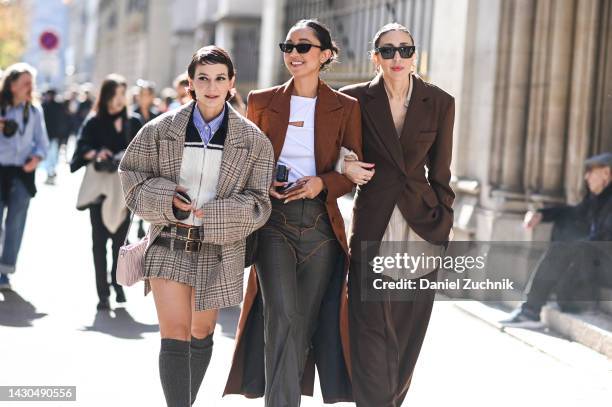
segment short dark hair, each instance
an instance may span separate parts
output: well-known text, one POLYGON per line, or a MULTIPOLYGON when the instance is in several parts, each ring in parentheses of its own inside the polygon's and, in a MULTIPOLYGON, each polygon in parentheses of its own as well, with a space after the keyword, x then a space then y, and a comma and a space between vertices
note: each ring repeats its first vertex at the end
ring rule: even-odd
POLYGON ((326 61, 321 64, 320 69, 323 70, 327 69, 330 65, 338 60, 339 49, 336 44, 332 39, 330 29, 316 19, 302 19, 292 26, 289 31, 290 31, 296 28, 302 28, 306 27, 312 29, 314 32, 321 45, 321 50, 326 50, 328 49, 332 51, 332 56, 326 61))
POLYGON ((127 80, 122 76, 114 73, 107 76, 102 83, 97 99, 96 104, 94 109, 97 117, 103 117, 109 115, 108 108, 108 104, 110 101, 115 96, 117 88, 122 87, 127 88, 127 80))
MULTIPOLYGON (((228 70, 228 76, 230 80, 235 76, 235 69, 231 58, 228 52, 222 48, 214 45, 210 45, 199 49, 193 54, 192 59, 187 69, 187 74, 190 79, 194 80, 197 65, 205 65, 222 64, 226 66, 228 70)), ((193 100, 196 100, 196 93, 191 89, 189 92, 193 100)), ((231 99, 233 95, 230 91, 226 97, 226 101, 231 99)))

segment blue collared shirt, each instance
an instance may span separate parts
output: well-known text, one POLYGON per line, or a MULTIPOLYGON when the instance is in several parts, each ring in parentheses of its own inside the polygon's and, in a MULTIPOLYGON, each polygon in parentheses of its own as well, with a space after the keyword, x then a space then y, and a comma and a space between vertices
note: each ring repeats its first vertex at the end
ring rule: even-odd
POLYGON ((19 128, 13 136, 9 138, 0 133, 0 165, 9 166, 23 166, 30 156, 36 155, 44 159, 47 153, 49 143, 43 113, 41 108, 37 106, 31 106, 27 125, 24 130, 23 115, 25 104, 22 103, 16 106, 7 106, 6 113, 2 118, 15 120, 18 124, 19 128))
POLYGON ((205 146, 207 146, 213 136, 222 124, 225 111, 225 104, 222 111, 222 112, 208 123, 204 120, 196 104, 194 108, 193 118, 193 122, 205 146))

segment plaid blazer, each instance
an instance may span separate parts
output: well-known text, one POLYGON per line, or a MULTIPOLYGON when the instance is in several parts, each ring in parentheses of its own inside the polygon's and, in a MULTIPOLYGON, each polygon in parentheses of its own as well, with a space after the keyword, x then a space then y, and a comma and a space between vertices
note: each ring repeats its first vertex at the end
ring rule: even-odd
MULTIPOLYGON (((274 163, 274 154, 270 141, 254 124, 229 107, 228 127, 215 199, 203 205, 204 216, 200 234, 204 246, 201 252, 207 257, 197 263, 203 268, 197 271, 195 305, 197 311, 227 307, 238 304, 242 301, 245 242, 247 236, 264 225, 272 212, 269 195, 274 163), (207 292, 202 292, 207 279, 207 292), (210 278, 215 280, 211 287, 210 278)), ((127 206, 138 216, 151 223, 149 231, 149 246, 158 237, 163 227, 180 221, 173 216, 172 202, 180 173, 186 130, 195 101, 180 108, 164 114, 147 123, 140 131, 128 147, 119 166, 119 172, 127 206)), ((147 262, 164 262, 164 258, 147 258, 147 262)), ((145 286, 145 295, 151 290, 147 280, 145 286)))

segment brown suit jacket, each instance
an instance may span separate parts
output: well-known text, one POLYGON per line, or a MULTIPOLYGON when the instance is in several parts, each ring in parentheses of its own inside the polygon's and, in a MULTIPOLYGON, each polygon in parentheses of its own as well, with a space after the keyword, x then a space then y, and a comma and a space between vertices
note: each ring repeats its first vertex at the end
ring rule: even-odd
MULTIPOLYGON (((338 318, 327 318, 336 327, 327 327, 330 335, 338 335, 338 321, 339 319, 342 348, 337 350, 343 354, 348 369, 350 369, 348 327, 348 317, 346 275, 348 268, 348 247, 343 220, 337 204, 337 198, 351 191, 354 185, 344 176, 334 170, 342 146, 355 152, 360 159, 362 157, 361 118, 359 105, 355 99, 335 91, 320 80, 315 111, 315 156, 317 175, 322 178, 327 191, 326 208, 336 237, 345 252, 342 287, 335 292, 336 300, 322 305, 320 315, 330 312, 339 312, 338 318), (326 305, 330 305, 330 310, 324 310, 326 305), (340 302, 336 299, 340 294, 340 302)), ((274 150, 275 160, 278 160, 283 147, 289 120, 290 100, 293 89, 293 79, 280 86, 251 92, 248 98, 247 117, 255 123, 271 141, 274 150)), ((244 394, 250 397, 257 397, 263 395, 263 390, 249 390, 249 384, 260 379, 246 376, 245 364, 251 349, 247 349, 253 340, 250 336, 256 336, 260 333, 249 334, 244 331, 257 332, 252 326, 247 328, 258 290, 257 275, 252 267, 237 334, 236 348, 230 373, 224 394, 244 394)), ((352 400, 352 395, 341 385, 321 381, 323 398, 328 402, 352 400)), ((310 352, 303 378, 302 386, 303 394, 312 395, 314 378, 314 364, 313 355, 318 352, 310 352)), ((320 356, 317 361, 334 363, 335 358, 320 356)), ((322 356, 327 350, 330 354, 337 349, 323 349, 322 356)), ((320 327, 327 324, 320 319, 320 327)), ((252 351, 262 352, 259 348, 252 351)), ((328 340, 325 344, 334 343, 328 340)))
POLYGON ((354 203, 351 237, 351 254, 359 253, 362 241, 380 242, 396 203, 409 226, 422 238, 432 243, 442 244, 447 242, 453 222, 453 203, 455 195, 449 185, 451 176, 450 170, 454 116, 454 98, 439 88, 415 76, 412 94, 401 136, 397 137, 382 76, 378 75, 372 81, 344 87, 340 91, 357 98, 360 103, 362 114, 363 151, 364 161, 376 163, 376 174, 369 183, 358 188, 354 203))

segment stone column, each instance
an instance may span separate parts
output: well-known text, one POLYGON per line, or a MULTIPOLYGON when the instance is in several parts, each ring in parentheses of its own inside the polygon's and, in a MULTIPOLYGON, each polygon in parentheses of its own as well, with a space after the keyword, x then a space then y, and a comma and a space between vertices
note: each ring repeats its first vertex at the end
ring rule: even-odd
POLYGON ((579 201, 582 195, 583 177, 582 172, 578 170, 589 153, 589 142, 591 138, 593 113, 595 109, 593 102, 596 84, 596 74, 598 46, 598 41, 600 2, 596 0, 578 0, 576 10, 573 49, 571 81, 568 134, 564 185, 568 202, 575 203, 579 201))
POLYGON ((568 112, 570 100, 570 85, 572 62, 572 48, 574 32, 574 12, 576 0, 543 0, 538 2, 536 21, 537 28, 534 46, 534 62, 532 68, 533 73, 531 98, 529 106, 529 119, 526 158, 528 164, 525 179, 527 190, 552 198, 561 196, 563 188, 568 126, 568 112))
POLYGON ((600 12, 601 24, 599 32, 599 55, 597 58, 597 68, 598 74, 596 89, 596 107, 594 121, 592 143, 590 149, 592 153, 606 151, 612 151, 612 116, 610 113, 612 109, 612 32, 609 27, 612 25, 612 5, 610 1, 602 2, 600 12))
POLYGON ((279 74, 282 61, 281 55, 276 45, 284 36, 285 0, 263 0, 260 43, 259 47, 260 51, 258 77, 258 87, 261 88, 273 86, 279 83, 280 74, 279 74))
POLYGON ((503 2, 502 19, 500 41, 500 56, 498 68, 498 95, 496 102, 496 115, 495 120, 497 129, 494 142, 492 164, 493 180, 501 190, 519 194, 523 192, 524 146, 527 121, 527 106, 529 98, 529 89, 531 54, 533 35, 534 3, 530 0, 513 0, 503 2))

